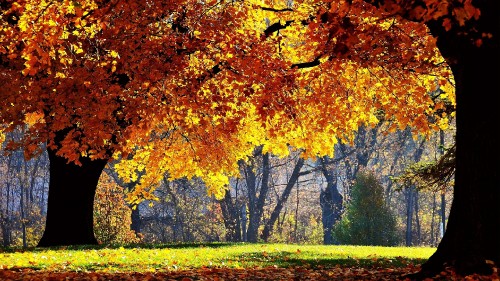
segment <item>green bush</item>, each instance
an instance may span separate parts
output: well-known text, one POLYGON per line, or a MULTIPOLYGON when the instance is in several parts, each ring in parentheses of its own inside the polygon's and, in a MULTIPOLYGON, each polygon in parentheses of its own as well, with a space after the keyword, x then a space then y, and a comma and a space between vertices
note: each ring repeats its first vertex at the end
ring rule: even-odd
POLYGON ((385 202, 383 194, 384 190, 380 183, 372 173, 360 172, 352 189, 351 200, 340 222, 334 227, 333 232, 334 239, 340 244, 363 245, 377 245, 388 246, 397 245, 400 239, 397 234, 396 222, 394 216, 385 202))

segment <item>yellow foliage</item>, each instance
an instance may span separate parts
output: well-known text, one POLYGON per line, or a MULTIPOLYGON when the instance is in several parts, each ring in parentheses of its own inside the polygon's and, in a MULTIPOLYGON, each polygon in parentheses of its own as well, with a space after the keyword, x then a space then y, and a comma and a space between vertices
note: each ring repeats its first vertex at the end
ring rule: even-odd
MULTIPOLYGON (((441 99, 455 103, 452 76, 435 46, 435 41, 422 26, 396 19, 380 19, 358 1, 339 1, 331 4, 328 14, 317 0, 289 1, 250 0, 227 5, 218 2, 210 7, 199 1, 180 1, 174 5, 167 1, 128 1, 131 6, 119 5, 109 11, 107 4, 98 5, 93 1, 39 1, 29 0, 23 3, 16 29, 2 21, 0 40, 11 57, 21 58, 22 73, 27 76, 15 93, 30 101, 18 113, 48 110, 53 122, 39 136, 46 136, 58 130, 77 127, 80 134, 65 142, 65 155, 97 157, 107 157, 109 150, 122 159, 115 169, 125 182, 138 182, 137 188, 126 198, 131 202, 154 198, 152 192, 166 173, 170 179, 198 177, 205 181, 209 193, 219 198, 224 194, 229 177, 239 175, 237 162, 250 156, 255 146, 263 146, 263 151, 286 157, 293 150, 301 150, 304 158, 333 155, 336 142, 350 143, 361 126, 375 126, 382 121, 390 123, 389 130, 412 128, 415 134, 425 134, 447 126, 447 117, 438 113, 438 106, 429 93, 442 90, 441 99), (158 7, 158 12, 168 11, 169 20, 160 21, 153 15, 158 7), (273 25, 281 27, 271 32, 265 30, 273 25), (364 11, 361 17, 351 11, 364 11), (127 81, 116 81, 124 75, 127 81), (321 20, 320 13, 329 17, 321 20), (24 48, 17 48, 21 41, 24 48)), ((27 122, 34 126, 42 121, 26 114, 27 122)))

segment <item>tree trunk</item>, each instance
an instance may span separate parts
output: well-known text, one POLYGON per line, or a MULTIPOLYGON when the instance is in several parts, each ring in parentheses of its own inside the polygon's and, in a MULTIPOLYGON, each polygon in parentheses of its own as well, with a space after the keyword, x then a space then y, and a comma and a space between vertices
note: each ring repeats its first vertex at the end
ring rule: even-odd
POLYGON ((408 246, 412 246, 412 241, 413 223, 412 225, 413 219, 413 206, 414 208, 413 199, 413 192, 414 186, 407 188, 406 193, 406 226, 405 241, 405 245, 408 246))
POLYGON ((430 240, 430 244, 431 246, 435 246, 436 242, 436 238, 434 238, 438 236, 435 233, 435 223, 436 205, 436 194, 433 194, 432 212, 431 215, 431 221, 430 240))
POLYGON ((2 246, 5 247, 9 247, 11 243, 11 237, 10 220, 7 216, 3 216, 5 215, 0 211, 0 229, 2 233, 2 246))
POLYGON ((333 171, 329 171, 323 157, 319 161, 321 166, 321 170, 327 182, 327 187, 321 191, 320 196, 320 204, 322 212, 323 236, 323 242, 325 245, 338 244, 334 240, 332 231, 335 224, 341 219, 341 215, 343 211, 343 196, 339 193, 337 183, 337 178, 333 171))
POLYGON ((69 245, 97 244, 93 229, 93 205, 95 192, 100 175, 107 162, 106 160, 93 160, 83 157, 80 160, 82 165, 78 166, 72 163, 68 163, 66 158, 56 155, 56 151, 47 148, 50 164, 50 177, 48 201, 46 227, 43 235, 37 246, 42 247, 69 245))
POLYGON ((438 35, 438 46, 444 57, 448 59, 452 68, 456 84, 457 107, 456 112, 457 122, 456 149, 456 169, 454 195, 445 234, 436 251, 423 266, 419 277, 438 273, 446 264, 454 266, 459 274, 484 273, 489 274, 491 269, 485 261, 490 260, 500 265, 500 209, 498 205, 500 198, 500 152, 497 134, 498 122, 498 111, 500 87, 498 69, 500 62, 500 15, 500 0, 472 2, 482 10, 477 29, 482 32, 491 33, 493 39, 486 39, 480 47, 473 46, 468 39, 459 38, 455 33, 440 32, 435 28, 431 30, 435 36, 438 35))
POLYGON ((223 219, 226 230, 226 236, 225 234, 226 241, 233 242, 237 242, 241 241, 241 236, 239 211, 237 206, 236 206, 231 197, 230 191, 227 191, 223 199, 218 201, 222 211, 223 219))
POLYGON ((419 213, 419 191, 417 190, 415 190, 414 197, 414 203, 415 205, 414 210, 415 218, 416 234, 416 238, 414 244, 418 246, 421 242, 421 227, 419 213))
POLYGON ((141 229, 142 225, 139 206, 138 204, 135 209, 133 207, 131 210, 131 230, 133 230, 137 235, 141 233, 141 229))
MULTIPOLYGON (((142 222, 141 221, 141 215, 140 211, 139 204, 135 205, 128 205, 131 209, 131 223, 130 227, 132 231, 134 231, 137 236, 141 233, 142 222)), ((121 186, 125 186, 125 187, 129 193, 130 192, 134 190, 136 185, 137 185, 137 181, 128 183, 126 184, 121 183, 117 180, 118 176, 115 176, 111 173, 107 171, 105 172, 109 173, 107 174, 112 176, 116 183, 121 186)))
MULTIPOLYGON (((442 189, 441 194, 440 218, 441 216, 440 238, 442 238, 446 229, 446 194, 445 196, 446 191, 446 187, 443 187, 443 191, 442 189)), ((441 129, 440 134, 440 155, 444 155, 444 133, 441 129)))
POLYGON ((263 210, 269 187, 270 165, 268 153, 262 154, 261 149, 257 149, 257 153, 254 153, 254 157, 261 153, 262 157, 262 175, 261 184, 258 197, 257 194, 257 183, 256 176, 253 170, 255 165, 249 165, 245 164, 245 176, 249 197, 249 219, 247 231, 247 241, 255 244, 258 240, 258 230, 261 223, 263 212, 263 210))
POLYGON ((243 243, 248 241, 247 234, 247 211, 246 204, 242 204, 241 209, 241 233, 243 243))

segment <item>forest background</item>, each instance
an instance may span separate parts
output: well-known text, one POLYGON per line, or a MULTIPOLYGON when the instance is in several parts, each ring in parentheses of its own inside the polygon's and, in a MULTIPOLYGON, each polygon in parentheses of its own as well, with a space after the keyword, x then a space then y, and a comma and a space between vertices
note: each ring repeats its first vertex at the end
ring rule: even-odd
MULTIPOLYGON (((99 242, 104 244, 127 243, 211 242, 216 241, 276 242, 310 244, 357 244, 380 245, 435 246, 439 243, 446 225, 446 220, 452 198, 451 186, 452 178, 448 179, 448 184, 422 187, 416 182, 397 180, 399 176, 410 175, 416 167, 435 163, 453 143, 454 125, 452 121, 446 130, 438 132, 427 138, 415 138, 409 130, 390 133, 383 122, 373 128, 363 128, 358 132, 353 145, 337 144, 335 158, 326 157, 306 160, 300 158, 300 151, 292 151, 287 158, 262 153, 262 149, 256 148, 252 158, 248 161, 239 163, 240 177, 231 178, 229 190, 221 201, 207 194, 203 181, 198 178, 169 181, 166 173, 155 192, 156 200, 146 200, 137 205, 127 203, 125 195, 134 189, 134 183, 124 183, 118 176, 112 162, 107 166, 99 181, 94 210, 95 233, 99 242), (367 200, 373 196, 376 188, 372 188, 360 196, 363 201, 357 208, 370 210, 373 215, 375 208, 387 208, 389 212, 385 222, 379 223, 378 234, 363 240, 356 239, 363 236, 361 229, 353 230, 351 238, 340 237, 332 232, 335 225, 340 226, 340 220, 352 204, 352 190, 359 174, 371 174, 381 186, 384 206, 377 206, 367 200), (396 223, 390 227, 396 235, 392 240, 388 239, 389 233, 382 231, 392 219, 396 223)), ((49 162, 46 153, 26 161, 21 150, 0 156, 0 245, 4 247, 31 247, 36 245, 43 233, 45 222, 49 176, 48 169, 49 162)), ((361 228, 367 229, 374 220, 368 213, 357 218, 361 228)), ((8 133, 7 140, 21 138, 23 131, 8 133)))

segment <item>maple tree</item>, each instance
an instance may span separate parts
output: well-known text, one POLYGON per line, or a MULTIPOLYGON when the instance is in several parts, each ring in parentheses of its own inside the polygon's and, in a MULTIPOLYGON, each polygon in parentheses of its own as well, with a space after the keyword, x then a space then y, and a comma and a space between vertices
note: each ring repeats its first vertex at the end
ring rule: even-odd
POLYGON ((446 232, 435 253, 423 266, 421 271, 413 278, 421 278, 438 273, 445 266, 451 266, 463 274, 478 272, 487 273, 491 272, 491 263, 500 263, 500 248, 499 235, 500 215, 495 205, 500 197, 499 189, 498 162, 499 151, 495 147, 499 144, 494 132, 497 116, 495 106, 498 102, 499 85, 496 81, 500 61, 499 42, 500 18, 498 12, 500 8, 498 1, 368 1, 379 7, 383 13, 397 15, 413 21, 425 23, 436 40, 436 44, 452 71, 456 82, 456 117, 457 130, 456 139, 456 163, 454 196, 446 232), (480 99, 476 93, 481 93, 480 99), (485 104, 485 100, 491 101, 485 104))
MULTIPOLYGON (((263 145, 264 152, 287 155, 289 145, 304 150, 304 157, 331 154, 335 143, 352 141, 355 131, 363 124, 375 124, 380 117, 394 120, 394 128, 412 126, 416 132, 425 132, 444 123, 438 114, 433 123, 426 117, 441 106, 426 93, 436 89, 436 75, 450 75, 445 67, 436 66, 440 59, 424 29, 410 26, 412 35, 419 40, 414 45, 398 22, 359 19, 352 23, 341 23, 360 30, 358 37, 367 32, 373 40, 363 45, 379 44, 384 47, 389 36, 408 42, 408 53, 402 52, 404 66, 396 59, 379 52, 375 60, 362 58, 371 54, 361 46, 356 57, 343 57, 346 48, 331 48, 338 35, 328 31, 333 24, 323 17, 325 4, 305 1, 295 9, 267 8, 272 3, 242 2, 215 2, 205 3, 121 1, 64 1, 56 6, 53 2, 9 1, 2 4, 1 56, 2 60, 2 118, 3 131, 9 131, 18 126, 29 126, 23 141, 8 143, 9 150, 24 147, 27 158, 38 153, 40 143, 47 142, 51 175, 46 229, 39 246, 96 243, 92 230, 92 201, 101 171, 111 158, 123 158, 117 169, 125 180, 136 181, 138 172, 146 172, 128 199, 131 203, 151 198, 151 190, 166 171, 173 178, 201 176, 211 192, 221 198, 229 175, 237 175, 237 161, 250 155, 254 145, 263 145), (404 88, 404 97, 399 97, 393 92, 404 88)), ((442 77, 438 84, 448 84, 442 77)))
POLYGON ((415 134, 446 127, 448 118, 444 100, 454 101, 454 86, 457 92, 457 176, 454 201, 447 232, 436 253, 424 267, 426 274, 433 274, 448 263, 466 271, 486 270, 485 260, 499 261, 499 242, 495 240, 499 216, 490 208, 498 198, 496 166, 486 164, 495 140, 491 131, 495 102, 485 103, 471 93, 478 92, 494 100, 494 68, 498 62, 498 4, 494 1, 406 1, 299 1, 278 3, 273 1, 212 1, 196 3, 189 1, 67 1, 55 2, 21 1, 3 1, 0 22, 0 81, 3 85, 0 116, 3 132, 19 126, 30 126, 23 141, 8 144, 10 149, 24 147, 27 157, 39 152, 40 143, 47 142, 51 176, 47 225, 40 245, 96 243, 92 230, 92 204, 97 182, 104 166, 112 158, 123 159, 116 167, 125 180, 136 181, 139 173, 144 173, 128 199, 132 202, 152 198, 151 191, 166 171, 171 178, 201 176, 211 193, 222 198, 229 176, 237 174, 237 162, 250 154, 256 145, 263 145, 263 152, 288 155, 288 145, 303 150, 304 158, 332 154, 335 142, 352 142, 356 131, 361 125, 374 125, 381 119, 392 122, 391 130, 412 127, 415 134), (438 97, 428 94, 439 90, 438 97))

